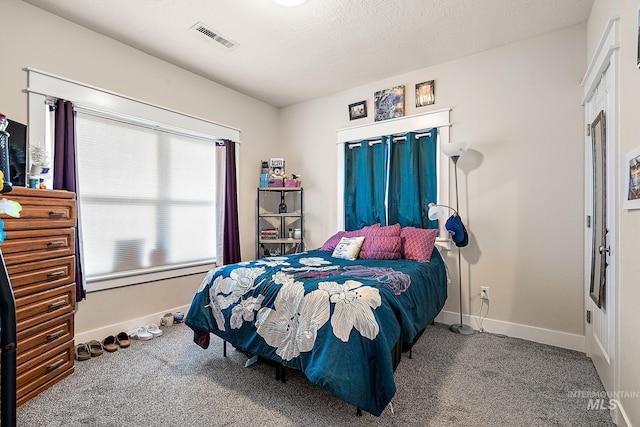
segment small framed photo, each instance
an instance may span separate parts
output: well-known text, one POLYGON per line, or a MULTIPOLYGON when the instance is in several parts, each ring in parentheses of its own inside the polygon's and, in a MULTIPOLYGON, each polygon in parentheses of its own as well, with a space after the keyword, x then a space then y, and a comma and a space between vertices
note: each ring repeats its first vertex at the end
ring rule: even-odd
POLYGON ((350 120, 353 120, 362 118, 367 117, 367 113, 366 100, 364 100, 359 102, 353 103, 349 105, 349 116, 350 120))
POLYGON ((415 102, 416 107, 420 107, 435 104, 435 91, 434 80, 424 82, 415 85, 415 102))
POLYGON ((403 85, 375 92, 374 97, 374 107, 375 121, 380 121, 404 116, 404 96, 405 86, 403 85))
POLYGON ((640 209, 640 146, 626 155, 625 190, 623 206, 624 209, 640 209))

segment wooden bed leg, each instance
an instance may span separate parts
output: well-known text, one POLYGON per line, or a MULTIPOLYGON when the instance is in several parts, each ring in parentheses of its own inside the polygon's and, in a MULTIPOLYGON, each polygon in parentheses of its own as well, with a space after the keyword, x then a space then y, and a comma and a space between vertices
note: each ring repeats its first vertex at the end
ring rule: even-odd
POLYGON ((226 344, 227 344, 226 340, 224 341, 223 342, 223 357, 227 357, 227 351, 226 344))
POLYGON ((362 410, 359 408, 357 408, 356 416, 359 417, 363 416, 362 415, 362 410))
POLYGON ((409 350, 409 359, 412 359, 412 345, 409 350))
POLYGON ((276 363, 275 370, 276 373, 275 378, 276 380, 280 380, 280 373, 281 365, 277 364, 276 363))
POLYGON ((280 368, 281 370, 281 381, 282 383, 286 383, 286 367, 283 365, 282 364, 280 368))

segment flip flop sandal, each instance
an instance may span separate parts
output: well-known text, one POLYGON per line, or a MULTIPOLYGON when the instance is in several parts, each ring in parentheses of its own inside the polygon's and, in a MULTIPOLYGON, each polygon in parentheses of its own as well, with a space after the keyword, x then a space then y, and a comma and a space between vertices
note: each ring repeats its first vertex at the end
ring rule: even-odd
POLYGON ((102 342, 102 347, 108 352, 113 352, 117 351, 116 339, 115 337, 110 335, 110 336, 106 337, 102 342))
POLYGON ((103 347, 101 343, 100 342, 96 340, 92 340, 87 343, 87 345, 89 349, 91 357, 96 357, 102 355, 104 351, 103 352, 103 347))
POLYGON ((86 343, 82 343, 75 346, 75 359, 79 361, 82 361, 90 359, 91 357, 88 346, 86 343))
POLYGON ((122 348, 126 348, 130 346, 130 342, 128 334, 125 332, 121 332, 117 335, 116 340, 117 344, 122 348))

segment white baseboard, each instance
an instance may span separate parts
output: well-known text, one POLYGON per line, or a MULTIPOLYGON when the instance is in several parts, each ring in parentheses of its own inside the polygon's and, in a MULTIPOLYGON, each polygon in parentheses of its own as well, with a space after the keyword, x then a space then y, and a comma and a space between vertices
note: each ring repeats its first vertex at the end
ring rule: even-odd
MULTIPOLYGON (((482 320, 483 329, 487 332, 505 335, 554 346, 578 351, 585 352, 585 336, 578 335, 552 330, 486 318, 482 320)), ((447 324, 456 324, 460 322, 460 317, 459 313, 446 311, 442 311, 436 318, 436 322, 447 324)), ((480 318, 476 316, 463 315, 463 322, 477 331, 480 326, 480 318)))
POLYGON ((107 326, 92 330, 79 333, 77 331, 74 338, 76 344, 96 340, 101 341, 109 335, 116 335, 120 332, 125 332, 153 323, 160 326, 160 320, 164 314, 169 312, 174 313, 179 311, 184 313, 185 317, 190 305, 184 305, 186 306, 177 307, 160 312, 151 314, 143 317, 128 320, 124 322, 113 324, 107 326))

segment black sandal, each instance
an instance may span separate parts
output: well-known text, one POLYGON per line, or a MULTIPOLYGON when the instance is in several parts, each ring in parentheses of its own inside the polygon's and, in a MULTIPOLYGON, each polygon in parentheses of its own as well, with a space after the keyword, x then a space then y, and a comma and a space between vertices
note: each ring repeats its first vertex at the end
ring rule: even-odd
POLYGON ((102 347, 108 352, 113 352, 117 351, 116 338, 111 335, 107 337, 102 341, 102 347))

